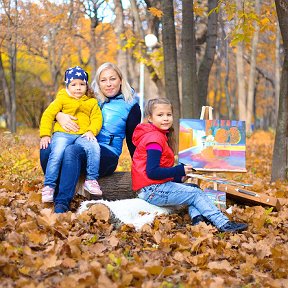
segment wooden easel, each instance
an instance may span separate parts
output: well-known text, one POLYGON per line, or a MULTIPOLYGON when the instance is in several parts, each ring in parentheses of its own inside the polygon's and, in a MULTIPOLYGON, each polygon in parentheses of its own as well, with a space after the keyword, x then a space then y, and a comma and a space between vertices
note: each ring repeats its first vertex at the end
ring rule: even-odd
MULTIPOLYGON (((278 198, 268 196, 264 194, 257 193, 253 191, 247 190, 244 184, 238 183, 234 181, 233 185, 229 184, 219 184, 215 181, 211 181, 213 184, 213 189, 224 192, 230 197, 243 201, 248 202, 255 204, 260 204, 276 208, 276 210, 280 210, 282 206, 278 198)), ((213 120, 212 112, 213 108, 210 106, 203 106, 201 112, 200 119, 205 120, 213 120)), ((197 184, 200 185, 201 175, 197 180, 197 184)), ((216 172, 212 172, 214 177, 216 177, 216 172)), ((195 174, 191 174, 191 177, 195 177, 195 174)), ((210 181, 204 179, 203 181, 210 181)), ((229 180, 226 181, 229 182, 229 180)))

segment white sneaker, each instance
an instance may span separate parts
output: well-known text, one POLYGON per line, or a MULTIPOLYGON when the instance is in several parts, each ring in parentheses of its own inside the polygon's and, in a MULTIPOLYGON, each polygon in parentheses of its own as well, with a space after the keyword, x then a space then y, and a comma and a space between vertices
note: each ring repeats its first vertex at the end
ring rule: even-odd
POLYGON ((45 186, 42 190, 42 203, 53 202, 53 198, 55 190, 55 189, 48 186, 45 186))
POLYGON ((85 180, 85 182, 83 188, 89 192, 91 194, 101 196, 103 194, 97 181, 98 180, 85 180))

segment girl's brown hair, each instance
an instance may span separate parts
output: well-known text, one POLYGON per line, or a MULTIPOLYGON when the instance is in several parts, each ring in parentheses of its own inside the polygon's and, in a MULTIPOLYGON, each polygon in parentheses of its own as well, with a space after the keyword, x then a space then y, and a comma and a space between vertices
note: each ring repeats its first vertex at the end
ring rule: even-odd
MULTIPOLYGON (((152 116, 152 114, 154 110, 156 105, 161 104, 171 105, 170 106, 173 114, 173 107, 170 101, 166 98, 154 98, 148 100, 146 106, 145 104, 144 117, 152 116)), ((174 129, 173 124, 169 129, 169 133, 167 135, 168 139, 168 143, 169 147, 173 150, 174 153, 175 145, 175 140, 174 129)))

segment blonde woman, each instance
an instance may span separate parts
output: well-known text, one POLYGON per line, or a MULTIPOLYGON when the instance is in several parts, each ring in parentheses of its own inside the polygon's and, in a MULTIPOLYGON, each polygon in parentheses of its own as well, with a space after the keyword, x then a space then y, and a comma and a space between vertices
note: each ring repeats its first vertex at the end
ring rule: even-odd
MULTIPOLYGON (((103 124, 101 131, 96 137, 100 146, 100 164, 99 173, 100 177, 111 175, 116 169, 120 155, 122 151, 123 141, 126 137, 127 144, 131 157, 134 155, 135 147, 132 142, 132 137, 135 127, 141 122, 141 113, 136 94, 122 74, 118 67, 112 63, 104 63, 98 69, 91 85, 96 94, 100 108, 102 112, 103 124)), ((55 213, 63 213, 69 211, 71 202, 73 198, 78 180, 81 173, 85 173, 85 164, 87 160, 85 152, 78 144, 69 145, 65 150, 64 157, 62 163, 61 174, 59 179, 58 192, 54 199, 54 209, 55 213)), ((58 122, 64 130, 69 131, 77 132, 80 127, 72 120, 77 120, 73 116, 59 112, 56 117, 58 122)), ((45 172, 50 150, 49 148, 40 151, 40 158, 42 169, 45 172)))

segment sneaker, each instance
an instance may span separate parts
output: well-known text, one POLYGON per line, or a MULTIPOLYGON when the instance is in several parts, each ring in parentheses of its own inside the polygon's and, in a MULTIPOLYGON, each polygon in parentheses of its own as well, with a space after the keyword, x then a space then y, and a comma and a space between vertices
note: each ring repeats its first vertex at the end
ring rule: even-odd
POLYGON ((201 215, 197 215, 196 217, 193 217, 192 221, 192 225, 194 226, 200 224, 202 222, 204 222, 208 225, 212 223, 208 220, 208 219, 201 215))
POLYGON ((44 186, 44 188, 42 190, 42 203, 46 203, 53 202, 53 198, 55 189, 48 186, 44 186))
POLYGON ((84 184, 83 188, 89 192, 91 194, 101 196, 102 194, 102 192, 98 183, 97 180, 86 180, 84 184))
POLYGON ((58 214, 59 213, 64 213, 69 211, 69 208, 62 204, 55 204, 54 211, 54 212, 58 214))
POLYGON ((217 229, 221 232, 240 232, 246 230, 247 230, 248 226, 246 223, 238 223, 230 221, 228 222, 219 228, 217 229))
POLYGON ((205 220, 203 216, 201 215, 197 215, 199 216, 193 217, 192 221, 192 225, 194 226, 200 224, 201 222, 205 222, 205 220))

